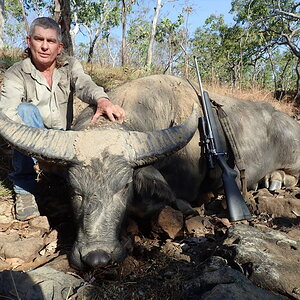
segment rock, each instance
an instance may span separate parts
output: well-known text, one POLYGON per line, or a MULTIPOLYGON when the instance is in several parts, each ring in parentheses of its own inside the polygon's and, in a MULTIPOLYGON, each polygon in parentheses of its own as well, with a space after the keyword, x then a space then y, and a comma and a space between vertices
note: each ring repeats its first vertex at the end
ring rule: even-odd
POLYGON ((300 215, 300 203, 299 198, 297 198, 299 194, 292 192, 283 194, 284 190, 280 190, 273 195, 266 189, 262 189, 257 192, 257 194, 251 197, 249 202, 251 211, 256 214, 266 213, 275 217, 283 217, 296 218, 297 215, 300 215))
POLYGON ((46 216, 41 216, 34 218, 29 221, 30 226, 35 227, 41 229, 43 229, 45 233, 46 232, 50 230, 50 227, 48 219, 46 216))
POLYGON ((169 257, 172 257, 176 259, 185 261, 190 262, 191 260, 190 256, 182 253, 182 249, 180 244, 176 243, 174 243, 170 240, 167 240, 165 244, 161 247, 161 252, 165 254, 169 257))
POLYGON ((185 222, 187 233, 192 235, 196 237, 199 236, 203 236, 206 234, 211 233, 209 234, 214 234, 214 230, 213 225, 206 217, 205 217, 198 216, 187 219, 185 222))
POLYGON ((7 258, 20 258, 25 261, 32 260, 43 247, 44 246, 44 242, 42 237, 33 237, 25 238, 21 237, 17 234, 12 234, 10 235, 0 235, 0 256, 7 258))
POLYGON ((1 259, 0 260, 0 272, 2 272, 4 270, 10 269, 11 267, 11 265, 7 262, 1 259))
POLYGON ((54 229, 55 230, 53 230, 46 234, 45 239, 44 237, 44 241, 46 245, 54 241, 57 241, 58 239, 58 231, 54 229))
POLYGON ((125 277, 135 272, 136 269, 140 267, 140 262, 131 256, 127 256, 129 257, 126 257, 124 261, 123 261, 121 265, 121 269, 120 271, 121 275, 125 277))
POLYGON ((53 269, 49 267, 41 267, 28 272, 16 271, 17 272, 9 271, 0 272, 0 295, 9 299, 29 299, 34 300, 47 299, 64 300, 66 299, 76 292, 77 288, 83 283, 83 280, 73 276, 53 269))
POLYGON ((58 271, 64 272, 65 273, 69 272, 76 273, 76 272, 69 264, 68 258, 66 254, 60 254, 59 256, 54 259, 53 259, 46 263, 45 267, 46 266, 50 267, 58 271))
POLYGON ((238 271, 233 269, 226 264, 226 260, 220 257, 211 257, 205 264, 201 266, 202 270, 200 272, 199 276, 188 281, 183 282, 182 286, 183 288, 183 292, 182 299, 187 300, 205 299, 206 300, 221 300, 225 299, 236 300, 255 300, 259 299, 270 300, 279 300, 283 298, 262 289, 256 286, 241 273, 238 271))
POLYGON ((156 226, 161 229, 171 238, 173 239, 177 236, 181 234, 182 234, 183 222, 183 216, 182 212, 179 211, 172 208, 168 206, 167 206, 162 209, 157 219, 156 226))
POLYGON ((0 232, 4 232, 9 229, 9 228, 11 225, 11 223, 0 223, 0 232))
POLYGON ((23 263, 24 265, 24 260, 21 259, 16 257, 14 259, 14 257, 12 258, 8 258, 6 259, 6 263, 10 264, 9 265, 9 269, 11 268, 13 269, 18 267, 22 265, 23 263))
POLYGON ((248 272, 250 280, 255 284, 279 294, 288 295, 292 298, 300 299, 293 291, 300 287, 300 241, 299 236, 295 238, 290 237, 288 233, 278 231, 265 227, 251 227, 246 225, 239 224, 229 227, 227 239, 224 241, 225 249, 223 253, 225 258, 233 259, 244 268, 248 272))
POLYGON ((14 218, 12 213, 13 207, 13 200, 10 200, 6 201, 1 201, 0 212, 0 223, 9 223, 13 222, 14 218))

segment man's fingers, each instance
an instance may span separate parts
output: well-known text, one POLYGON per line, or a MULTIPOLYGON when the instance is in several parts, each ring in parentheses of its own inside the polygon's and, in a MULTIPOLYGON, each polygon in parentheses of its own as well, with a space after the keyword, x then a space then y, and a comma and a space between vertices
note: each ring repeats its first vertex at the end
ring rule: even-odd
POLYGON ((98 119, 101 114, 101 113, 96 112, 93 117, 92 120, 92 122, 94 122, 98 119))
POLYGON ((116 120, 113 113, 111 112, 107 112, 106 114, 110 121, 115 122, 116 120))
POLYGON ((117 105, 117 109, 115 114, 119 122, 120 120, 121 124, 124 120, 125 116, 125 111, 121 107, 117 105))
POLYGON ((124 121, 125 115, 125 111, 118 105, 112 105, 107 107, 104 109, 102 109, 98 107, 96 112, 92 119, 92 122, 94 122, 102 115, 106 115, 110 121, 114 122, 118 121, 117 122, 121 123, 124 121))
POLYGON ((124 117, 125 115, 124 110, 120 107, 118 107, 116 111, 115 110, 114 115, 119 122, 122 123, 124 121, 124 117))

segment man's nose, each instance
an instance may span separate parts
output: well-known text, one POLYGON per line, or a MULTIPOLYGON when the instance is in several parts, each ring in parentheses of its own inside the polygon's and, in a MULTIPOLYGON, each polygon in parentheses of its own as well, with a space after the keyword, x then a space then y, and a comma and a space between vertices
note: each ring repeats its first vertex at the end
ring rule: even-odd
POLYGON ((47 50, 49 48, 48 43, 45 39, 44 41, 43 41, 41 46, 43 50, 47 50))

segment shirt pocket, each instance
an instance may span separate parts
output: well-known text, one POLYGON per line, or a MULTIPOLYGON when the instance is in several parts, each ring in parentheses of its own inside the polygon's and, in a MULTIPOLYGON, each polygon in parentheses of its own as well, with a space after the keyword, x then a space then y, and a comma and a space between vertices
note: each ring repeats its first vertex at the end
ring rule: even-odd
POLYGON ((58 82, 57 89, 57 99, 60 104, 68 102, 69 96, 71 91, 70 80, 66 77, 64 78, 63 78, 58 82))

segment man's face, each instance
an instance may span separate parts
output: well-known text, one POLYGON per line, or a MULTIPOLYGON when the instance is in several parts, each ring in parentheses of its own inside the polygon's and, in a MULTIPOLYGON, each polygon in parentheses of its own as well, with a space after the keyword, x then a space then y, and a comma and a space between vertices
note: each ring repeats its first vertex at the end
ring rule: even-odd
POLYGON ((51 66, 55 65, 57 55, 61 52, 63 48, 63 44, 58 41, 57 32, 53 29, 46 29, 39 26, 35 26, 33 35, 26 38, 29 49, 30 47, 33 62, 37 68, 41 71, 43 71, 51 66))

